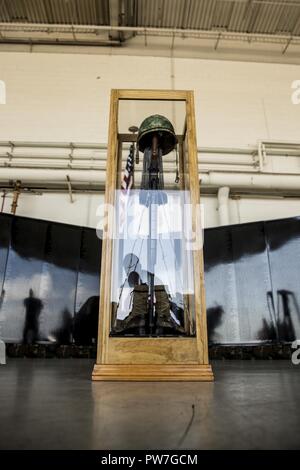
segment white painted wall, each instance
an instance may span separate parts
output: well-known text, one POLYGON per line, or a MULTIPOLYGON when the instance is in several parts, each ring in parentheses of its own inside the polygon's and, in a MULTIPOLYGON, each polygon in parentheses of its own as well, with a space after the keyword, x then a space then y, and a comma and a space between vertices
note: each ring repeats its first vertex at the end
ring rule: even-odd
MULTIPOLYGON (((102 227, 102 204, 104 199, 104 195, 99 193, 89 194, 74 194, 74 203, 71 203, 68 194, 54 193, 45 193, 41 195, 24 194, 20 197, 17 210, 17 214, 23 216, 55 221, 89 227, 93 228, 97 226, 102 227)), ((241 199, 229 199, 229 209, 230 223, 234 224, 291 217, 300 215, 300 199, 247 197, 242 197, 241 199)), ((201 197, 201 201, 204 206, 204 227, 214 227, 219 225, 219 219, 217 198, 211 195, 206 195, 201 197)), ((11 209, 12 197, 10 194, 6 196, 4 206, 4 212, 9 213, 11 209)))
MULTIPOLYGON (((103 142, 107 142, 109 97, 111 88, 162 88, 191 89, 195 91, 198 146, 253 148, 260 139, 299 141, 300 105, 292 104, 292 82, 300 78, 300 65, 271 64, 176 58, 174 62, 174 78, 171 77, 171 59, 164 57, 68 54, 48 53, 0 52, 0 79, 6 84, 6 105, 0 105, 0 140, 103 142)), ((49 219, 82 225, 95 226, 95 209, 100 195, 77 195, 72 205, 67 194, 45 194, 41 196, 21 195, 17 214, 26 216, 49 219)), ((287 199, 244 198, 230 201, 230 222, 235 223, 274 218, 286 217, 300 214, 300 199, 287 199)), ((218 226, 217 199, 206 195, 202 200, 205 205, 205 226, 218 226)), ((289 172, 291 162, 283 160, 273 166, 273 171, 289 172)), ((8 197, 3 210, 10 212, 10 201, 8 197)))
MULTIPOLYGON (((36 195, 28 193, 24 193, 19 199, 17 211, 17 214, 27 217, 33 217, 46 220, 58 221, 63 223, 74 224, 80 226, 95 227, 99 224, 101 224, 103 211, 101 208, 104 198, 103 194, 77 194, 73 196, 74 202, 70 203, 70 198, 68 193, 45 193, 40 195, 36 195)), ((8 194, 5 199, 4 212, 10 213, 12 199, 12 195, 8 194)))

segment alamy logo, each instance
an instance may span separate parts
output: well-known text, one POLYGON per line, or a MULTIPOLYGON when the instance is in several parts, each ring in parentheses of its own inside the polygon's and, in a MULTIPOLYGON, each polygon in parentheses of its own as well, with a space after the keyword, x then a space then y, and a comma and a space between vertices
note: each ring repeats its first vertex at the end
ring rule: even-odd
POLYGON ((300 363, 300 340, 296 340, 291 344, 292 349, 296 349, 295 350, 292 354, 291 360, 294 365, 299 365, 300 363))
POLYGON ((0 80, 0 104, 6 104, 6 86, 4 81, 0 80))
POLYGON ((295 90, 292 94, 291 96, 291 100, 293 104, 300 104, 300 80, 294 80, 292 83, 291 88, 295 90))

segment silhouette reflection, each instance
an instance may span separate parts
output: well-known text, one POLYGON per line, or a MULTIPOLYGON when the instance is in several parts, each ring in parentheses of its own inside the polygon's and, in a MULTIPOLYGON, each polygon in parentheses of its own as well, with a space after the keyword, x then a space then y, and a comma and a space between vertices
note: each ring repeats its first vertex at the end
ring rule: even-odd
POLYGON ((99 296, 93 296, 87 299, 87 300, 76 314, 74 318, 73 335, 75 343, 85 345, 89 345, 95 343, 97 340, 98 323, 99 303, 99 296))
MULTIPOLYGON (((74 342, 88 345, 96 342, 99 308, 99 289, 101 242, 97 237, 95 230, 4 214, 0 214, 0 286, 1 336, 6 342, 25 343, 51 339, 59 344, 74 342), (34 295, 43 292, 41 299, 34 295)), ((210 342, 228 344, 269 341, 292 341, 300 336, 300 292, 299 288, 300 264, 300 217, 274 221, 260 222, 206 229, 204 242, 207 319, 210 342)), ((168 320, 176 329, 171 334, 181 334, 174 324, 184 328, 186 334, 190 330, 183 297, 176 283, 170 297, 168 280, 158 273, 161 279, 155 278, 155 287, 162 286, 166 289, 159 292, 164 306, 168 304, 168 320)), ((125 256, 115 285, 119 288, 128 275, 124 288, 129 292, 134 288, 138 289, 148 284, 147 262, 137 249, 136 254, 130 253, 125 256)), ((125 318, 126 314, 117 316, 119 321, 125 318)), ((162 333, 170 334, 170 328, 162 333)), ((118 296, 113 301, 118 302, 118 296)))
POLYGON ((28 344, 34 343, 38 340, 39 332, 39 318, 43 305, 42 301, 34 296, 34 292, 31 288, 29 291, 29 297, 24 299, 25 313, 25 323, 23 333, 23 343, 28 344))
POLYGON ((270 321, 268 321, 265 317, 262 321, 263 325, 261 329, 258 332, 258 338, 263 341, 275 341, 277 338, 277 330, 274 324, 270 321))
POLYGON ((296 339, 295 328, 294 329, 292 310, 294 309, 300 318, 299 306, 294 292, 285 289, 277 290, 278 306, 279 304, 278 311, 279 318, 278 321, 278 331, 280 339, 287 342, 292 341, 296 339))
POLYGON ((295 328, 293 318, 295 318, 294 312, 296 313, 296 317, 300 318, 300 311, 296 296, 292 291, 284 289, 280 289, 276 291, 277 302, 275 304, 273 292, 269 291, 267 293, 267 297, 270 316, 270 320, 263 319, 263 324, 262 328, 258 333, 259 339, 272 341, 276 340, 288 342, 292 342, 296 337, 295 328))
POLYGON ((73 327, 73 321, 72 316, 68 309, 66 308, 65 308, 62 313, 62 321, 61 325, 58 329, 54 330, 52 334, 53 336, 55 341, 56 341, 60 344, 65 345, 70 344, 71 340, 71 336, 73 327))
POLYGON ((216 332, 217 327, 221 325, 222 323, 222 318, 225 312, 224 311, 223 307, 219 305, 215 305, 217 306, 209 308, 207 310, 207 321, 208 335, 209 343, 217 343, 218 341, 218 336, 216 332))

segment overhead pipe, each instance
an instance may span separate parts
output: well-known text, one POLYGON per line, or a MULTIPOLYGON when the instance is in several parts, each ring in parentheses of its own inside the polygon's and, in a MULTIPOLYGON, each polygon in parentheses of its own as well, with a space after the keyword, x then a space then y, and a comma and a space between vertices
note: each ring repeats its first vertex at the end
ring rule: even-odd
POLYGON ((8 147, 12 146, 16 148, 19 147, 25 147, 34 148, 38 147, 47 148, 64 148, 71 149, 72 147, 75 149, 93 149, 97 150, 102 149, 107 149, 107 143, 85 143, 75 142, 77 143, 71 142, 49 142, 27 141, 0 141, 0 147, 8 147))
POLYGON ((69 175, 71 182, 94 183, 105 183, 105 179, 106 171, 102 170, 93 170, 55 169, 35 169, 21 168, 23 169, 15 168, 1 168, 0 177, 0 181, 12 181, 21 180, 23 184, 27 183, 36 182, 53 184, 54 183, 64 183, 65 186, 67 175, 69 175))
MULTIPOLYGON (((64 148, 71 149, 72 147, 75 149, 88 149, 101 150, 99 149, 107 150, 107 143, 91 143, 69 142, 54 142, 22 141, 0 141, 0 147, 9 147, 13 146, 15 148, 22 147, 37 148, 35 147, 48 148, 64 148)), ((251 154, 255 148, 251 149, 246 148, 226 147, 198 147, 198 151, 209 153, 219 153, 242 154, 251 154)), ((291 143, 289 144, 293 146, 296 145, 300 146, 299 142, 291 143)), ((130 147, 130 143, 125 143, 124 141, 124 146, 130 147)))
MULTIPOLYGON (((233 157, 237 157, 242 155, 251 157, 254 153, 259 157, 258 153, 263 145, 269 155, 280 155, 284 152, 288 152, 289 155, 299 154, 300 150, 300 141, 279 141, 263 140, 258 142, 257 147, 240 148, 232 147, 198 147, 197 150, 203 157, 203 154, 231 155, 233 157)), ((45 149, 60 149, 63 153, 63 149, 105 151, 107 150, 107 143, 96 143, 64 142, 48 142, 26 141, 0 141, 0 149, 3 148, 6 155, 6 148, 10 149, 10 150, 13 155, 21 148, 27 148, 34 149, 38 148, 45 149)), ((131 143, 124 143, 123 146, 124 150, 128 149, 131 143)))
POLYGON ((85 46, 94 47, 118 47, 122 46, 122 42, 115 40, 98 40, 100 41, 92 40, 79 40, 69 39, 69 40, 58 38, 51 39, 37 38, 36 39, 30 38, 16 38, 4 37, 3 34, 0 38, 0 44, 4 44, 19 45, 21 44, 34 46, 34 45, 57 46, 69 46, 73 47, 76 46, 80 46, 87 47, 85 46))
MULTIPOLYGON (((300 175, 266 173, 262 174, 250 172, 249 173, 227 172, 216 171, 212 172, 202 173, 200 178, 201 186, 218 188, 222 187, 256 189, 289 190, 300 190, 300 175)), ((81 183, 104 186, 106 181, 106 170, 100 170, 55 169, 43 169, 13 168, 8 167, 1 168, 0 177, 0 182, 5 183, 21 180, 23 185, 31 183, 52 184, 61 184, 66 185, 66 177, 69 176, 71 183, 79 184, 81 183)), ((165 178, 166 185, 174 184, 174 174, 166 171, 165 178)))
MULTIPOLYGON (((96 144, 66 143, 53 142, 49 143, 45 142, 0 142, 0 167, 23 168, 75 169, 82 170, 91 170, 106 169, 105 165, 107 158, 107 144, 100 143, 96 144), (31 149, 30 153, 26 149, 31 149)), ((199 153, 198 158, 198 162, 201 166, 201 171, 218 170, 215 165, 230 165, 231 170, 250 170, 256 167, 256 161, 253 160, 253 153, 256 150, 250 149, 201 147, 197 149, 199 153), (209 167, 213 164, 213 168, 209 167)), ((164 157, 166 171, 172 170, 172 166, 175 160, 175 156, 171 154, 164 157)), ((127 157, 126 152, 128 149, 125 143, 124 147, 123 160, 125 161, 127 157)))
MULTIPOLYGON (((167 28, 148 27, 138 26, 122 26, 100 25, 59 24, 39 23, 11 23, 0 22, 0 32, 22 31, 22 33, 27 32, 31 33, 40 32, 49 34, 49 32, 66 33, 72 34, 76 33, 97 35, 101 32, 113 32, 134 33, 137 35, 142 35, 168 37, 211 39, 217 40, 220 36, 220 31, 195 29, 167 28)), ((300 44, 300 38, 296 36, 285 34, 279 35, 260 33, 230 32, 226 31, 221 31, 221 35, 222 39, 229 40, 248 41, 251 39, 257 42, 265 42, 281 44, 293 41, 293 44, 300 44)))
POLYGON ((201 185, 215 187, 229 186, 231 188, 263 189, 282 190, 300 190, 300 175, 265 173, 262 174, 258 173, 242 173, 234 172, 236 173, 220 172, 209 172, 202 174, 200 179, 201 185))
MULTIPOLYGON (((36 185, 53 187, 66 187, 66 182, 68 181, 70 185, 83 186, 91 186, 103 189, 105 188, 106 180, 106 170, 90 170, 60 169, 53 170, 45 169, 36 169, 6 168, 2 168, 0 174, 0 184, 15 184, 16 180, 21 180, 23 187, 27 185, 36 185)), ((164 181, 167 187, 174 187, 175 181, 175 176, 173 172, 164 172, 164 181)), ((142 172, 138 172, 136 175, 136 181, 139 185, 141 181, 142 172)))

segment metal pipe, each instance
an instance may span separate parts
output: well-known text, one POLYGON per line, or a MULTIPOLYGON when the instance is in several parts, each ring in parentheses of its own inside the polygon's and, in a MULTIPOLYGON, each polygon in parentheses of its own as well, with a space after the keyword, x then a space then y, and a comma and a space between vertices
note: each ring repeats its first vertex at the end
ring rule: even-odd
MULTIPOLYGON (((50 142, 21 142, 1 141, 0 147, 0 181, 7 187, 10 181, 21 180, 27 184, 33 183, 39 184, 43 187, 60 184, 66 181, 66 175, 69 174, 73 183, 78 185, 82 183, 104 187, 105 179, 106 144, 100 143, 86 144, 82 143, 50 142), (33 150, 28 156, 19 154, 21 147, 32 149, 58 149, 57 156, 54 156, 56 152, 51 152, 51 155, 33 155, 33 150), (74 151, 72 163, 69 162, 69 151, 72 147, 74 151), (76 149, 81 149, 85 155, 76 155, 76 149)), ((278 191, 285 189, 298 191, 300 187, 300 175, 292 174, 259 173, 258 168, 256 172, 252 171, 255 163, 248 161, 248 157, 253 156, 253 148, 245 149, 213 147, 200 147, 198 168, 202 175, 201 179, 204 187, 217 187, 227 186, 234 188, 247 188, 252 190, 256 188, 267 189, 278 191)), ((262 141, 259 145, 258 157, 260 161, 259 169, 263 171, 264 159, 268 155, 273 155, 276 150, 281 155, 294 156, 295 149, 300 149, 300 142, 262 141)), ((174 168, 175 156, 171 155, 165 158, 165 168, 166 184, 172 185, 174 178, 174 168)), ((140 172, 136 171, 137 181, 140 176, 140 172)))
MULTIPOLYGON (((106 169, 106 160, 102 159, 92 160, 88 159, 86 160, 76 159, 71 164, 68 160, 56 159, 40 159, 36 158, 35 160, 31 159, 17 159, 9 160, 0 157, 0 172, 4 167, 15 168, 30 168, 34 170, 37 169, 68 169, 93 170, 93 169, 97 170, 106 169)), ((226 161, 220 158, 216 158, 210 159, 202 157, 200 162, 198 162, 199 169, 206 167, 210 170, 215 170, 216 166, 223 167, 223 169, 229 168, 234 171, 236 168, 253 170, 256 165, 252 162, 233 161, 235 160, 226 161)), ((175 161, 172 160, 165 162, 165 170, 170 172, 174 171, 175 161)), ((137 173, 142 170, 140 169, 136 168, 137 173)))
MULTIPOLYGON (((48 35, 51 32, 57 32, 74 34, 74 32, 85 34, 97 34, 100 32, 123 32, 134 33, 138 35, 169 37, 193 38, 218 39, 220 31, 193 29, 164 28, 133 26, 89 25, 52 24, 44 23, 6 23, 0 22, 0 30, 2 33, 6 31, 21 31, 22 33, 29 32, 43 32, 48 35)), ((259 33, 230 32, 226 31, 222 31, 222 38, 228 40, 248 41, 265 42, 281 44, 286 44, 288 40, 294 44, 300 44, 300 37, 287 34, 278 35, 259 33)), ((17 40, 19 38, 11 38, 17 40)))
POLYGON ((258 173, 245 173, 209 172, 206 174, 201 174, 201 185, 217 187, 228 186, 231 188, 264 189, 283 190, 299 190, 300 186, 300 175, 265 173, 262 174, 258 173))
POLYGON ((109 40, 106 41, 102 40, 97 41, 93 40, 69 40, 57 38, 53 39, 49 39, 39 38, 35 39, 31 38, 10 38, 2 36, 0 39, 0 44, 8 44, 17 45, 22 44, 54 46, 70 46, 75 47, 73 46, 106 47, 117 47, 122 45, 121 41, 117 41, 109 40))
POLYGON ((50 148, 66 148, 71 149, 72 147, 75 149, 107 149, 107 143, 85 143, 75 142, 77 143, 69 142, 49 142, 27 141, 0 141, 0 147, 5 146, 11 147, 12 145, 15 147, 30 147, 37 148, 35 147, 50 148))
MULTIPOLYGON (((87 150, 91 149, 96 150, 107 150, 107 143, 96 143, 52 142, 22 141, 0 141, 0 147, 8 147, 11 149, 13 146, 14 151, 19 148, 44 148, 67 149, 73 148, 74 150, 79 149, 87 150)), ((258 152, 258 147, 253 147, 248 148, 224 147, 198 147, 197 150, 202 153, 210 153, 238 155, 251 155, 255 152, 258 152)), ((258 143, 263 144, 268 147, 268 151, 271 152, 275 149, 287 149, 296 151, 300 149, 300 141, 287 141, 263 140, 258 143)), ((129 149, 130 144, 124 143, 124 149, 129 149)))
MULTIPOLYGON (((262 174, 253 172, 244 173, 240 172, 227 172, 216 171, 201 174, 201 185, 205 187, 220 187, 227 186, 231 188, 265 189, 280 190, 299 190, 300 186, 300 175, 266 173, 262 174)), ((10 181, 22 180, 22 184, 39 183, 42 185, 61 184, 66 185, 66 177, 68 174, 75 187, 83 183, 94 185, 105 185, 106 177, 106 172, 103 170, 84 170, 70 169, 66 170, 62 169, 52 170, 44 169, 30 170, 32 169, 2 168, 0 175, 0 181, 7 183, 10 181)), ((174 174, 166 171, 165 180, 166 185, 172 185, 174 182, 174 174)))
POLYGON ((68 175, 73 182, 98 183, 104 183, 106 172, 102 170, 79 170, 71 169, 73 170, 55 169, 36 169, 34 170, 26 168, 22 169, 16 168, 1 168, 0 181, 9 181, 22 180, 22 183, 38 182, 43 183, 64 183, 66 186, 66 176, 68 175))
MULTIPOLYGON (((70 158, 69 145, 65 145, 53 144, 54 145, 42 144, 35 145, 16 143, 0 142, 0 167, 31 168, 40 168, 59 169, 68 168, 92 170, 93 169, 106 169, 105 163, 107 158, 105 144, 98 144, 103 147, 100 149, 94 146, 89 149, 88 146, 73 146, 72 158, 70 158), (54 146, 59 152, 52 152, 48 154, 44 151, 48 149, 52 150, 54 146), (24 148, 31 148, 30 153, 23 152, 24 148), (13 146, 13 151, 9 149, 13 146)), ((251 168, 255 167, 253 160, 253 151, 248 151, 244 149, 200 148, 199 150, 198 163, 211 165, 221 164, 228 165, 243 166, 251 168)), ((173 169, 176 157, 172 154, 163 157, 166 164, 166 171, 173 169)), ((124 150, 123 160, 126 161, 125 148, 124 150)))

